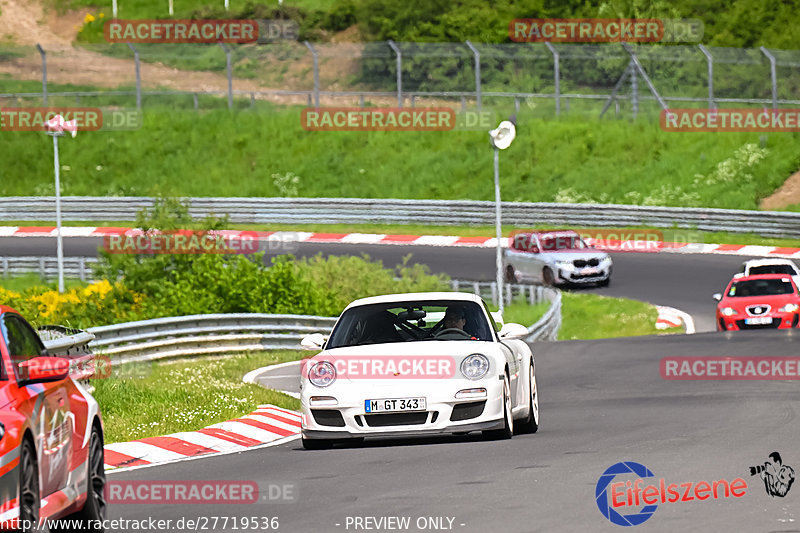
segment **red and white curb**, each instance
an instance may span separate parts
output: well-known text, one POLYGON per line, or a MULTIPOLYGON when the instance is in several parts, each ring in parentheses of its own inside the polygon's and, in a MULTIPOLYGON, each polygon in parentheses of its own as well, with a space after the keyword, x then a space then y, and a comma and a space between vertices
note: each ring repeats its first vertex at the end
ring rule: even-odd
MULTIPOLYGON (((255 238, 261 241, 292 243, 307 242, 353 244, 382 244, 438 246, 442 247, 459 246, 492 248, 496 246, 496 238, 428 235, 375 234, 355 233, 273 232, 255 231, 222 230, 217 233, 228 236, 255 238)), ((752 245, 688 243, 624 240, 625 241, 606 240, 593 242, 596 247, 610 251, 687 253, 692 254, 719 254, 764 257, 800 258, 800 248, 752 245)), ((118 227, 62 227, 62 237, 102 237, 114 235, 141 235, 141 230, 118 227)), ((0 237, 56 237, 56 228, 52 226, 19 227, 13 226, 0 226, 0 237)), ((508 247, 509 239, 504 237, 502 245, 508 247)))
POLYGON ((182 432, 156 437, 150 437, 128 442, 113 443, 105 446, 105 466, 107 471, 115 469, 146 466, 174 462, 207 455, 238 452, 270 443, 276 443, 294 439, 299 435, 301 414, 296 412, 269 405, 262 405, 249 414, 239 418, 215 424, 193 432, 182 432))
POLYGON ((656 323, 656 328, 661 330, 665 329, 681 327, 683 326, 686 334, 691 334, 695 333, 695 328, 693 319, 689 314, 675 308, 663 306, 657 306, 658 316, 656 323))

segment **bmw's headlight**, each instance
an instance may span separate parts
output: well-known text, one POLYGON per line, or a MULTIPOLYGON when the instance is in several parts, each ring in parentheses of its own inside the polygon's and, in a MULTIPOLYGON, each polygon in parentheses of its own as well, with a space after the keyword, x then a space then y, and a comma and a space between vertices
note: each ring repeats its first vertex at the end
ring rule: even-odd
POLYGON ((573 262, 568 260, 557 260, 556 263, 559 267, 571 267, 573 266, 573 262))
POLYGON ((733 308, 729 307, 725 307, 721 309, 721 314, 728 316, 736 315, 737 311, 733 308))
POLYGON ((607 255, 601 259, 601 263, 611 263, 611 259, 609 255, 607 255))
POLYGON ((332 384, 336 378, 336 370, 333 364, 327 361, 323 361, 315 364, 309 369, 308 376, 309 381, 314 385, 318 387, 326 387, 332 384))
POLYGON ((467 379, 474 380, 480 379, 488 373, 490 365, 489 360, 487 357, 481 354, 473 354, 466 357, 461 364, 461 372, 467 379))
POLYGON ((796 312, 800 307, 798 304, 793 303, 789 303, 779 309, 779 312, 796 312))

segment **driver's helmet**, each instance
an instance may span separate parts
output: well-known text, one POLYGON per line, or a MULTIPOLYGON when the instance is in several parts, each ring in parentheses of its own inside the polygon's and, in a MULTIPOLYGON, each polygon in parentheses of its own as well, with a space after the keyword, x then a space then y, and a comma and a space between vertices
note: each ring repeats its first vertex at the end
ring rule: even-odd
POLYGON ((444 320, 453 319, 466 319, 465 309, 461 306, 451 306, 446 309, 444 320))

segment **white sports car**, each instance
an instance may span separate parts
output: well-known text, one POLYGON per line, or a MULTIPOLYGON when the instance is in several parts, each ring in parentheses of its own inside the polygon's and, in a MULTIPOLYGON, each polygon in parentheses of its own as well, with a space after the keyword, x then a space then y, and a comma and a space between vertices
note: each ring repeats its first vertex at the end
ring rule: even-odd
POLYGON ((797 286, 800 287, 800 270, 795 263, 788 259, 772 258, 764 259, 752 259, 744 262, 741 266, 738 273, 733 277, 739 277, 763 274, 785 274, 790 275, 797 286))
POLYGON ((322 349, 321 353, 304 361, 301 372, 302 442, 306 449, 327 448, 338 440, 362 439, 369 436, 410 436, 481 431, 489 438, 509 438, 516 432, 536 432, 540 423, 534 359, 530 347, 520 338, 528 332, 523 325, 508 323, 499 331, 484 301, 477 295, 454 292, 436 292, 387 295, 356 300, 345 309, 327 339, 320 334, 309 335, 301 342, 307 349, 322 349))

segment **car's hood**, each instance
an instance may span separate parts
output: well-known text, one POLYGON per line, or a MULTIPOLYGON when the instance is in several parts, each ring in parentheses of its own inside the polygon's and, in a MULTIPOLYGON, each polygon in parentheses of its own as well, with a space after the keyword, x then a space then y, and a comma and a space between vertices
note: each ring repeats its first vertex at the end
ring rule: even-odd
POLYGON ((739 310, 744 310, 745 307, 756 305, 769 305, 774 310, 787 304, 792 303, 796 303, 800 304, 800 298, 794 294, 787 294, 785 295, 769 295, 745 297, 724 298, 718 306, 719 308, 730 307, 739 310))
POLYGON ((551 252, 543 252, 541 255, 549 260, 556 261, 572 261, 580 259, 588 260, 594 258, 601 260, 607 257, 607 253, 599 250, 591 249, 584 250, 551 252))

